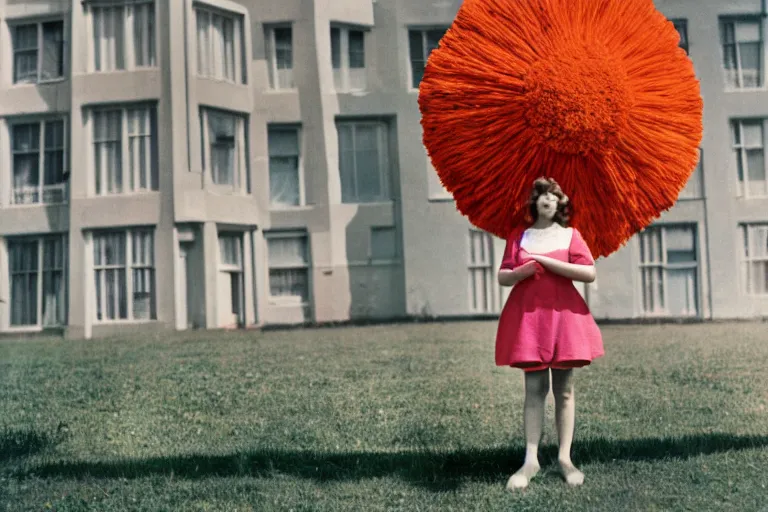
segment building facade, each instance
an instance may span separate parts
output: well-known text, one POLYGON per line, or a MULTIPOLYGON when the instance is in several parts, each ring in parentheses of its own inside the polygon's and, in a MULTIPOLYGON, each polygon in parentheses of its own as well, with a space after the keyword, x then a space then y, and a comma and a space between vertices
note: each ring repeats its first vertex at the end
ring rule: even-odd
MULTIPOLYGON (((506 299, 495 278, 505 242, 470 227, 439 182, 421 143, 417 90, 427 58, 454 17, 461 1, 391 0, 362 1, 284 0, 121 0, 0 0, 0 301, 0 332, 60 329, 72 337, 102 336, 120 329, 250 327, 256 325, 413 317, 494 316, 506 299)), ((674 22, 701 78, 705 128, 700 164, 676 206, 611 257, 598 261, 598 281, 582 289, 597 319, 629 319, 645 317, 748 318, 768 315, 768 189, 764 153, 768 97, 765 80, 764 19, 761 0, 659 0, 656 5, 674 22)))

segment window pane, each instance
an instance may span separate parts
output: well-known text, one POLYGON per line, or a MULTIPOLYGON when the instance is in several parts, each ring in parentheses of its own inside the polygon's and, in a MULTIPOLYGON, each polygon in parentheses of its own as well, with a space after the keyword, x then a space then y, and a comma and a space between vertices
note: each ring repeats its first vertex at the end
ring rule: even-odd
POLYGON ((41 80, 51 79, 63 76, 64 48, 63 21, 42 23, 43 39, 43 46, 41 68, 41 80))
POLYGON ((209 54, 209 34, 210 16, 206 11, 196 10, 197 30, 197 50, 198 74, 202 76, 208 76, 211 56, 209 54))
POLYGON ((154 42, 155 38, 155 7, 154 2, 127 6, 127 8, 132 10, 133 20, 133 24, 132 28, 133 34, 134 52, 135 65, 140 67, 145 66, 155 66, 155 46, 154 42))
POLYGON ((12 326, 37 325, 38 321, 37 309, 38 299, 38 240, 8 241, 10 277, 10 299, 10 322, 12 326))
POLYGON ((696 269, 671 269, 666 271, 667 291, 667 313, 672 316, 694 316, 698 314, 697 301, 698 293, 696 269))
POLYGON ((667 263, 697 262, 694 231, 692 227, 686 226, 684 227, 664 227, 665 231, 667 254, 667 263))
POLYGON ((100 111, 94 112, 94 153, 96 188, 97 194, 121 193, 123 189, 122 148, 121 140, 122 130, 122 114, 120 110, 114 111, 100 111))
POLYGON ((227 265, 234 265, 240 267, 242 266, 241 241, 241 236, 238 234, 223 234, 219 236, 219 246, 221 263, 227 265))
POLYGON ((298 157, 270 157, 270 200, 273 205, 292 206, 300 205, 300 186, 298 162, 298 157))
POLYGON ((268 257, 269 265, 281 267, 290 266, 297 266, 301 267, 306 266, 308 262, 307 247, 307 236, 297 236, 295 237, 274 237, 268 239, 268 257))
POLYGON ((234 185, 235 167, 236 163, 235 140, 236 119, 234 116, 222 113, 208 111, 209 137, 210 144, 211 176, 212 180, 215 184, 230 185, 234 185))
POLYGON ((292 57, 292 28, 274 28, 274 33, 277 69, 292 69, 293 58, 292 57))
POLYGON ((749 181, 754 182, 765 181, 765 167, 763 151, 761 148, 756 150, 747 150, 747 163, 748 171, 747 176, 749 181))
POLYGON ((353 69, 365 67, 364 33, 361 31, 353 30, 349 32, 349 66, 353 69))
POLYGON ((342 198, 343 202, 355 202, 357 195, 357 190, 355 174, 355 153, 353 137, 353 125, 349 124, 338 125, 339 155, 339 166, 342 191, 342 198))
POLYGON ((341 29, 332 26, 330 33, 331 39, 331 55, 332 65, 333 69, 341 69, 341 29))
POLYGON ((736 42, 755 42, 760 41, 760 22, 741 21, 735 24, 735 38, 736 42))
POLYGON ((763 131, 762 122, 748 121, 750 122, 742 122, 742 132, 744 141, 743 144, 746 147, 763 147, 763 131))
POLYGON ((268 148, 270 156, 297 156, 299 153, 298 129, 289 129, 271 128, 268 133, 268 148))
POLYGON ((756 87, 760 85, 760 77, 761 43, 740 43, 739 48, 741 63, 741 71, 744 87, 756 87))
POLYGON ((269 271, 270 283, 270 295, 273 297, 296 297, 300 298, 302 302, 307 303, 309 299, 308 272, 306 269, 272 269, 269 271))

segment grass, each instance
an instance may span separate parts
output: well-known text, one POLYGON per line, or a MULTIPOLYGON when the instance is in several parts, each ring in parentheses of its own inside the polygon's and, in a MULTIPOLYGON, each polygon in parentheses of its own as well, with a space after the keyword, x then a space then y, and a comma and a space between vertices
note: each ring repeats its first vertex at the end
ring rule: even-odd
POLYGON ((762 323, 603 327, 607 356, 577 373, 577 428, 573 458, 588 477, 582 489, 567 489, 555 472, 556 442, 550 398, 542 457, 544 471, 525 493, 509 494, 503 485, 522 460, 522 373, 493 365, 494 322, 475 322, 267 332, 161 334, 88 341, 34 340, 0 342, 0 510, 111 511, 183 511, 504 510, 723 510, 768 511, 768 335, 762 323))

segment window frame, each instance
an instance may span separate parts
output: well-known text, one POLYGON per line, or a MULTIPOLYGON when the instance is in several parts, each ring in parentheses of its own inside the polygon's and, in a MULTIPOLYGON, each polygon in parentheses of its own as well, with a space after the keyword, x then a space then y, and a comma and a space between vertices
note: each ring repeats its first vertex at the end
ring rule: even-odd
MULTIPOLYGON (((335 121, 338 140, 338 166, 339 178, 342 185, 341 190, 341 204, 364 204, 387 203, 394 201, 394 190, 392 162, 391 134, 390 133, 391 125, 388 120, 379 118, 340 118, 335 121), (355 131, 360 126, 377 126, 377 137, 378 141, 379 181, 381 192, 378 198, 367 201, 360 201, 360 189, 356 186, 354 201, 345 201, 342 170, 341 145, 340 128, 346 126, 352 126, 352 152, 357 153, 355 141, 355 131)), ((355 158, 354 163, 355 183, 359 182, 357 176, 358 170, 355 158)))
POLYGON ((282 23, 264 24, 265 38, 265 47, 268 70, 268 82, 269 90, 273 92, 286 92, 295 91, 298 89, 295 78, 295 51, 293 23, 289 22, 282 23), (285 86, 280 83, 280 77, 277 66, 277 49, 275 31, 280 29, 286 29, 290 30, 291 38, 291 67, 286 69, 290 69, 290 86, 285 86))
POLYGON ((10 83, 11 87, 17 87, 30 86, 60 82, 68 79, 69 68, 68 57, 68 43, 67 34, 68 24, 65 17, 58 15, 40 17, 12 19, 8 21, 8 28, 10 35, 11 60, 10 71, 10 83), (31 25, 35 25, 37 32, 37 44, 36 48, 37 54, 36 79, 33 81, 17 81, 16 76, 16 54, 21 51, 16 48, 15 39, 15 32, 17 28, 31 25), (41 53, 43 52, 44 39, 43 24, 59 21, 62 25, 62 37, 60 53, 61 62, 59 64, 61 71, 61 75, 56 77, 45 79, 41 77, 42 65, 41 53))
POLYGON ((88 73, 111 73, 142 70, 157 69, 161 68, 159 45, 158 3, 156 0, 144 0, 118 1, 113 3, 101 4, 84 1, 88 42, 88 73), (96 56, 96 44, 95 9, 116 9, 121 11, 123 30, 122 44, 124 53, 122 57, 124 67, 120 68, 115 64, 115 68, 107 69, 97 69, 96 56), (128 12, 128 6, 134 6, 150 4, 154 7, 147 12, 152 12, 152 30, 148 31, 150 36, 149 41, 152 51, 147 50, 147 57, 150 64, 138 65, 136 55, 136 41, 132 24, 133 19, 128 12))
POLYGON ((703 149, 698 147, 699 155, 699 159, 688 181, 678 196, 678 202, 693 201, 705 199, 704 186, 704 176, 703 149))
POLYGON ((407 50, 408 72, 408 89, 412 92, 418 92, 421 81, 419 79, 419 85, 414 86, 415 77, 413 68, 414 62, 412 57, 411 40, 411 32, 419 32, 421 36, 422 52, 422 56, 425 68, 432 50, 427 51, 427 33, 431 31, 442 30, 443 34, 440 39, 441 41, 450 26, 448 25, 415 25, 406 27, 408 41, 407 50))
POLYGON ((678 223, 669 223, 653 224, 640 231, 637 235, 637 250, 639 278, 640 311, 643 318, 663 318, 667 317, 692 318, 701 318, 703 314, 702 305, 702 283, 701 248, 699 232, 699 224, 695 222, 682 222, 678 223), (682 315, 672 315, 669 311, 669 301, 667 275, 668 270, 692 270, 696 280, 693 299, 696 307, 696 314, 682 315), (693 250, 695 258, 695 262, 668 263, 667 232, 669 228, 689 228, 693 238, 693 250), (659 272, 661 276, 655 287, 663 287, 662 296, 657 295, 656 290, 652 290, 654 305, 660 298, 663 303, 663 308, 654 308, 653 312, 646 309, 646 299, 647 287, 644 281, 644 274, 647 270, 659 272), (647 231, 657 231, 659 245, 657 249, 661 254, 661 259, 643 260, 643 254, 649 254, 650 250, 643 247, 645 235, 647 231))
POLYGON ((12 325, 12 313, 9 304, 7 332, 34 332, 49 329, 59 329, 68 326, 70 277, 69 272, 69 238, 68 233, 50 233, 42 235, 29 235, 9 236, 4 240, 7 256, 8 293, 9 303, 13 301, 12 292, 12 282, 14 273, 11 268, 11 243, 16 242, 30 242, 34 241, 37 246, 37 267, 35 271, 37 276, 36 291, 36 324, 12 325), (44 297, 44 278, 46 272, 61 272, 62 276, 64 317, 61 323, 53 325, 43 325, 44 311, 43 307, 44 297), (62 245, 62 266, 55 269, 46 269, 44 264, 45 252, 45 244, 46 240, 58 240, 62 245))
POLYGON ((304 143, 303 128, 301 124, 289 123, 269 123, 267 127, 267 147, 268 169, 268 177, 270 186, 269 203, 269 208, 274 211, 287 210, 306 207, 307 205, 305 180, 304 157, 305 150, 304 143), (274 131, 295 131, 297 138, 297 167, 299 194, 299 200, 297 205, 286 205, 279 203, 274 203, 271 192, 272 174, 271 162, 272 157, 269 142, 270 133, 274 131))
MULTIPOLYGON (((158 290, 157 267, 157 229, 153 226, 137 227, 110 229, 97 229, 88 231, 89 243, 87 249, 91 254, 91 272, 88 277, 93 288, 92 301, 93 309, 92 320, 95 325, 134 324, 143 324, 156 322, 158 318, 157 309, 158 290), (106 318, 106 308, 107 300, 105 291, 106 287, 102 285, 101 305, 104 319, 98 319, 98 307, 99 297, 95 282, 98 271, 104 271, 111 269, 124 269, 125 273, 124 281, 126 297, 126 319, 119 318, 111 319, 106 318), (97 265, 94 257, 95 239, 99 236, 108 236, 114 234, 123 236, 125 244, 125 264, 97 265), (152 274, 152 294, 150 298, 150 306, 149 319, 135 319, 133 303, 134 298, 133 273, 134 269, 150 269, 152 274), (149 233, 152 240, 152 261, 151 265, 133 263, 133 236, 139 233, 149 233)), ((119 317, 119 304, 115 308, 119 317)), ((119 297, 119 291, 115 291, 115 297, 119 297)), ((101 281, 105 281, 105 277, 101 277, 101 281)))
POLYGON ((69 203, 70 142, 69 131, 69 119, 67 114, 57 114, 45 115, 15 116, 7 118, 8 139, 9 189, 10 195, 6 206, 16 208, 31 207, 43 205, 65 205, 69 203), (15 125, 25 125, 28 124, 38 124, 40 132, 38 154, 38 181, 37 190, 39 201, 31 203, 15 203, 15 196, 14 175, 15 177, 14 157, 15 153, 13 149, 14 140, 13 130, 15 125), (61 121, 63 125, 63 172, 63 181, 55 185, 44 185, 45 177, 44 178, 46 160, 45 135, 45 123, 61 121), (44 201, 46 191, 61 189, 62 201, 54 201, 48 202, 44 201))
POLYGON ((399 231, 395 225, 372 225, 368 232, 368 256, 369 264, 390 265, 399 263, 401 251, 398 235, 399 231), (375 231, 391 230, 394 237, 394 244, 393 246, 394 256, 390 258, 376 258, 373 252, 373 243, 374 233, 375 231))
POLYGON ((245 24, 245 17, 242 13, 225 9, 203 2, 197 2, 193 3, 195 39, 195 76, 214 81, 246 86, 248 82, 248 74, 246 68, 246 49, 244 28, 245 24), (226 75, 226 65, 222 69, 222 76, 216 76, 216 70, 211 74, 205 74, 201 72, 201 58, 208 59, 207 67, 211 69, 210 57, 214 54, 215 46, 214 39, 210 37, 214 16, 232 20, 233 76, 230 80, 226 75), (200 51, 199 18, 201 12, 208 16, 207 34, 208 38, 208 47, 205 57, 201 57, 200 51))
POLYGON ((214 191, 236 195, 251 195, 251 183, 249 159, 250 146, 249 141, 249 128, 250 116, 244 113, 222 109, 205 105, 200 105, 199 114, 201 125, 202 161, 202 169, 205 174, 206 185, 212 187, 214 191), (235 121, 234 149, 236 166, 233 170, 232 185, 214 182, 211 161, 211 144, 209 132, 210 113, 221 116, 232 116, 235 121))
POLYGON ((721 66, 725 88, 726 92, 749 91, 765 90, 766 86, 766 79, 765 75, 766 67, 764 17, 760 14, 745 14, 741 15, 732 15, 720 16, 718 20, 720 47, 721 66), (739 42, 735 37, 736 27, 740 22, 756 22, 760 31, 758 63, 759 63, 758 76, 758 85, 747 87, 743 86, 744 80, 742 72, 741 57, 739 46, 739 42), (726 52, 726 45, 733 45, 735 49, 736 76, 738 84, 735 86, 729 84, 728 79, 728 70, 725 66, 726 52), (725 43, 725 26, 729 24, 733 24, 734 43, 725 43))
POLYGON ((736 176, 736 197, 744 200, 768 198, 768 164, 766 152, 766 130, 768 118, 752 117, 734 117, 730 119, 731 153, 737 149, 739 152, 739 160, 735 161, 737 167, 730 172, 735 172, 736 176), (763 184, 764 192, 761 194, 751 194, 748 177, 749 171, 747 153, 750 149, 758 149, 758 146, 746 146, 744 143, 744 132, 743 128, 745 124, 756 124, 759 123, 761 128, 761 146, 763 157, 763 184), (738 168, 740 162, 743 175, 739 180, 738 168), (735 127, 738 126, 738 136, 739 144, 736 143, 736 136, 735 127))
POLYGON ((222 274, 227 274, 230 281, 230 288, 235 281, 238 287, 230 289, 230 294, 237 297, 237 302, 230 299, 232 308, 237 308, 237 311, 229 312, 237 317, 237 324, 241 326, 245 323, 246 302, 245 301, 245 282, 246 276, 245 271, 246 267, 245 248, 246 240, 242 231, 224 230, 220 230, 217 234, 217 243, 218 247, 217 256, 217 270, 218 278, 222 278, 222 274), (227 263, 222 256, 222 246, 223 240, 235 240, 236 244, 237 263, 227 263))
POLYGON ((89 193, 95 197, 150 194, 159 192, 160 186, 160 168, 159 156, 160 148, 159 133, 158 104, 154 102, 141 102, 137 103, 111 103, 85 108, 86 131, 90 147, 88 158, 89 164, 89 193), (107 192, 107 174, 106 169, 102 169, 101 184, 104 191, 100 192, 97 188, 96 173, 96 144, 106 142, 96 139, 96 115, 120 111, 120 149, 121 153, 120 168, 122 183, 122 192, 107 192), (147 111, 150 117, 150 150, 148 156, 151 165, 148 178, 148 189, 131 188, 131 183, 140 183, 140 176, 138 169, 130 169, 130 135, 128 131, 128 111, 143 110, 147 111))
POLYGON ((751 264, 758 263, 764 263, 768 268, 768 249, 765 257, 752 256, 748 254, 750 246, 752 229, 764 228, 768 231, 768 221, 748 221, 739 223, 740 259, 739 264, 740 288, 746 297, 755 298, 768 298, 768 284, 764 293, 758 293, 752 290, 750 275, 751 264))
POLYGON ((357 93, 366 91, 368 88, 368 45, 367 43, 369 30, 363 27, 336 23, 331 23, 330 28, 329 35, 331 42, 331 65, 333 77, 333 84, 335 92, 340 93, 357 93), (358 32, 362 35, 363 41, 363 64, 362 68, 352 68, 350 64, 351 57, 350 46, 350 34, 353 32, 358 32), (333 58, 333 30, 339 30, 339 68, 334 67, 333 58), (362 69, 361 73, 364 83, 362 87, 354 87, 351 85, 352 81, 352 69, 362 69))
POLYGON ((468 309, 471 314, 481 315, 498 313, 500 308, 500 290, 495 275, 495 263, 496 257, 493 236, 487 232, 471 226, 468 231, 466 251, 466 266, 468 273, 467 287, 468 309), (476 279, 478 272, 485 282, 485 297, 477 296, 476 279), (482 244, 478 247, 483 248, 485 257, 478 259, 475 250, 478 241, 482 244), (484 301, 486 308, 479 305, 484 301))
POLYGON ((674 18, 668 20, 673 23, 674 28, 677 30, 680 37, 679 47, 685 51, 686 55, 690 55, 690 44, 688 28, 688 18, 674 18))
POLYGON ((264 232, 264 236, 266 245, 266 269, 267 299, 271 305, 280 306, 300 306, 306 308, 311 306, 313 289, 312 273, 311 238, 309 233, 305 230, 278 230, 264 232), (307 301, 305 302, 301 296, 293 295, 273 295, 271 285, 271 270, 301 270, 306 272, 307 292, 307 301), (279 264, 275 265, 270 259, 269 246, 270 241, 276 239, 299 239, 305 241, 305 262, 303 265, 293 264, 279 264))

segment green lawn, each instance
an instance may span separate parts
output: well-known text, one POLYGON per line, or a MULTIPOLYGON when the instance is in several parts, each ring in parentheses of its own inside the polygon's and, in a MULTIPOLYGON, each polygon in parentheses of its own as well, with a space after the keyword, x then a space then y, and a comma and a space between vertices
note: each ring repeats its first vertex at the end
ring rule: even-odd
POLYGON ((542 454, 543 472, 524 493, 510 494, 503 489, 507 479, 522 461, 522 372, 493 365, 494 322, 479 322, 263 332, 165 334, 86 341, 36 340, 0 341, 0 510, 197 511, 492 510, 768 510, 768 325, 755 323, 603 327, 607 356, 577 373, 577 419, 574 460, 587 475, 584 487, 569 490, 552 469, 556 454, 551 395, 542 454))

